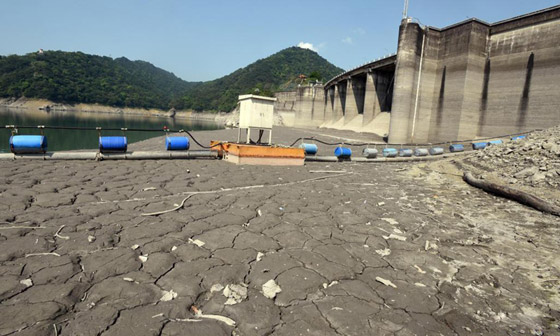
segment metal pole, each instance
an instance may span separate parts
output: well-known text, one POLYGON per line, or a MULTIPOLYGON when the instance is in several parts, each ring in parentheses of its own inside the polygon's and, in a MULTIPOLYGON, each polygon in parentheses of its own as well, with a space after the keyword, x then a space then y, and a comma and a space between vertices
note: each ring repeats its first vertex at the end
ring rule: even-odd
POLYGON ((407 18, 408 16, 408 10, 409 0, 405 0, 404 8, 403 13, 403 19, 407 18))

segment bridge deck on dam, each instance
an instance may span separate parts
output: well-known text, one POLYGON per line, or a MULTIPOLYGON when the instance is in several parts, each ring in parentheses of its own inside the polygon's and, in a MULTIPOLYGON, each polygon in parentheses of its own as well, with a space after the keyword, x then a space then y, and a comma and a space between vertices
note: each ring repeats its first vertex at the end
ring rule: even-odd
POLYGON ((325 89, 326 89, 342 80, 362 74, 376 70, 387 71, 391 69, 394 70, 396 63, 396 54, 392 54, 390 55, 373 61, 362 65, 350 70, 340 74, 334 77, 324 84, 325 89))

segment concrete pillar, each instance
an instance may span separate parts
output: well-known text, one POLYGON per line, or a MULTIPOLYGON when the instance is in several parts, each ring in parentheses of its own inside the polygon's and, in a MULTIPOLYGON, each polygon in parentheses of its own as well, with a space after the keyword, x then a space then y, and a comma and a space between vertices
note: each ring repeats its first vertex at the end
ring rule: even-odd
POLYGON ((372 72, 368 72, 366 75, 366 82, 364 98, 364 108, 363 113, 364 117, 364 125, 372 121, 376 115, 380 112, 380 109, 376 92, 375 81, 374 76, 376 75, 372 72))
POLYGON ((364 102, 364 124, 371 122, 380 112, 389 112, 392 96, 391 97, 392 92, 389 90, 394 73, 390 72, 380 72, 374 71, 367 74, 366 83, 364 102))
POLYGON ((320 126, 325 120, 325 111, 326 107, 325 100, 325 91, 323 85, 314 85, 313 88, 313 95, 312 100, 313 104, 312 111, 312 120, 314 126, 320 126))
POLYGON ((323 92, 325 93, 324 101, 325 103, 324 112, 324 124, 332 123, 332 122, 334 118, 334 113, 333 109, 334 105, 334 100, 335 90, 333 85, 323 92))
POLYGON ((414 107, 414 101, 416 90, 416 80, 422 42, 423 33, 418 24, 409 22, 408 19, 404 19, 400 26, 394 89, 391 116, 389 135, 389 143, 407 143, 410 139, 409 128, 411 123, 412 115, 412 111, 414 107))
POLYGON ((342 94, 344 94, 344 91, 341 95, 340 89, 340 85, 335 83, 334 87, 334 91, 333 112, 333 122, 338 120, 342 118, 344 116, 343 103, 343 99, 346 97, 342 97, 342 94))
POLYGON ((356 92, 360 89, 356 82, 357 80, 350 77, 346 82, 346 99, 344 115, 345 117, 345 123, 350 121, 359 114, 358 109, 358 105, 356 100, 359 98, 359 94, 356 92))
POLYGON ((479 123, 481 116, 481 98, 484 85, 485 70, 487 55, 486 47, 490 29, 485 25, 473 22, 469 37, 469 42, 467 52, 465 79, 465 85, 463 91, 463 99, 457 139, 475 139, 479 134, 479 123))
MULTIPOLYGON (((437 48, 445 48, 446 53, 440 56, 434 87, 431 123, 429 127, 429 141, 434 142, 454 140, 468 140, 476 138, 480 129, 481 99, 484 83, 484 71, 486 62, 487 50, 486 46, 489 29, 487 25, 476 22, 471 22, 458 27, 453 30, 442 33, 440 42, 448 44, 437 48), (450 41, 462 41, 462 43, 456 43, 450 41)), ((429 62, 424 65, 425 73, 429 73, 429 62)), ((421 84, 425 84, 424 75, 421 84)))
POLYGON ((312 127, 312 110, 313 106, 312 95, 312 86, 301 86, 297 88, 296 103, 296 115, 295 126, 304 128, 308 127, 312 127))

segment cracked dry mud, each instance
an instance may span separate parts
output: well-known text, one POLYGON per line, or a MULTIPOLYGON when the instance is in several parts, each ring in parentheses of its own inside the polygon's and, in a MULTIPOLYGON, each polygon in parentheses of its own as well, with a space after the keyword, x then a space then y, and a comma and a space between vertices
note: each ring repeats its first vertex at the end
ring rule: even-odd
POLYGON ((401 164, 335 164, 313 163, 299 168, 242 166, 212 160, 193 161, 47 162, 30 161, 0 162, 0 335, 402 335, 557 335, 559 314, 559 219, 469 187, 457 176, 439 173, 427 165, 401 164), (182 209, 155 217, 140 214, 174 208, 188 193, 262 184, 266 187, 193 195, 182 209), (262 286, 272 278, 282 290, 271 300, 263 295, 262 286), (205 314, 225 316, 236 322, 236 326, 194 315, 192 305, 205 314), (318 170, 344 170, 353 174, 306 182, 297 182, 336 173, 311 173, 318 170), (228 285, 247 291, 228 304, 222 289, 228 285))

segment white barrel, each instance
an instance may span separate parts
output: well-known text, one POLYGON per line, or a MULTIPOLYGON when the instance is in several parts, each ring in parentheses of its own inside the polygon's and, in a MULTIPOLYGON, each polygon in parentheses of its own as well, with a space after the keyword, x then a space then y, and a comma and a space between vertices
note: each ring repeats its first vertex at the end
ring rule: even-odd
POLYGON ((378 151, 376 148, 364 148, 362 154, 365 158, 376 158, 379 152, 378 151))
POLYGON ((429 150, 424 148, 418 148, 414 150, 414 155, 420 157, 424 156, 428 156, 429 152, 429 150))

